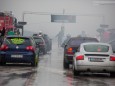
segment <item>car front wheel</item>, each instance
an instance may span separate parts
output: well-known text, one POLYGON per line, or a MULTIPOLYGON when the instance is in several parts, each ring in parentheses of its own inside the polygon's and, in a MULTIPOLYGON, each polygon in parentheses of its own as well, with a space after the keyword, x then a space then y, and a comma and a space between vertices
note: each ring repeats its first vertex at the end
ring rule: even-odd
POLYGON ((110 76, 113 77, 115 77, 115 72, 110 72, 110 76))
POLYGON ((31 66, 34 67, 36 67, 38 65, 38 61, 34 58, 32 62, 31 61, 31 66))
POLYGON ((64 68, 65 69, 69 69, 69 63, 66 62, 64 58, 63 64, 64 68))
POLYGON ((77 76, 81 73, 77 71, 76 72, 75 66, 74 64, 73 67, 73 75, 75 76, 77 76))
POLYGON ((1 57, 0 61, 1 59, 0 65, 4 66, 5 65, 6 65, 5 57, 1 57))

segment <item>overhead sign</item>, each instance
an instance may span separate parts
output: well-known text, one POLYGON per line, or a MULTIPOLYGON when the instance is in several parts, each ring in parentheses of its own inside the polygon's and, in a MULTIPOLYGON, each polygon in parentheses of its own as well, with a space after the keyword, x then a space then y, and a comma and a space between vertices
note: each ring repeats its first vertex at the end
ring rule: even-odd
POLYGON ((100 27, 103 28, 108 28, 110 26, 105 24, 100 24, 100 27))
POLYGON ((74 15, 51 15, 51 22, 64 23, 76 23, 76 16, 74 15))
POLYGON ((21 25, 17 24, 16 27, 17 28, 23 28, 23 25, 21 25))
POLYGON ((26 25, 27 23, 28 22, 19 21, 18 24, 22 25, 26 25))

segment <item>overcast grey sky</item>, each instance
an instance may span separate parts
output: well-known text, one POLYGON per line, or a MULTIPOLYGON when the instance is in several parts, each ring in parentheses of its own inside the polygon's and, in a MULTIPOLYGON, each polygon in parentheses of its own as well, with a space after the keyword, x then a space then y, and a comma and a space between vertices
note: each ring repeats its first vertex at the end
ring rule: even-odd
MULTIPOLYGON (((50 14, 57 13, 63 13, 63 9, 65 9, 65 14, 69 14, 76 15, 76 23, 66 23, 64 24, 65 28, 65 33, 68 33, 72 35, 72 36, 76 36, 80 34, 84 29, 88 35, 89 36, 93 36, 97 35, 96 29, 98 29, 101 23, 102 24, 108 24, 110 29, 113 28, 115 28, 115 4, 105 5, 96 5, 96 4, 92 2, 96 0, 0 0, 0 11, 12 11, 15 17, 20 21, 22 21, 22 16, 23 12, 27 11, 34 12, 46 12, 50 14), (103 18, 104 15, 104 20, 103 18)), ((38 15, 28 14, 26 15, 25 16, 25 21, 29 23, 25 26, 25 30, 36 32, 43 31, 43 32, 48 34, 53 37, 60 31, 62 23, 51 23, 50 20, 50 15, 38 15)), ((97 0, 100 1, 102 0, 97 0)), ((105 1, 107 0, 103 0, 105 1)))

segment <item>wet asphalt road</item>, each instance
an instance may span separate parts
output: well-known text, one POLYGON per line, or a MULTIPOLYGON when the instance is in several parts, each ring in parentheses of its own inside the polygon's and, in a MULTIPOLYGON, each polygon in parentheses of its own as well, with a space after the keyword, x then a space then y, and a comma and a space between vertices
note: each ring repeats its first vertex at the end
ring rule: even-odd
POLYGON ((109 74, 89 74, 91 73, 85 74, 81 74, 80 76, 74 77, 72 73, 71 69, 67 70, 64 70, 63 67, 63 49, 58 47, 56 43, 53 43, 52 50, 52 51, 45 55, 41 55, 40 58, 40 60, 37 68, 30 67, 29 65, 14 65, 10 64, 5 66, 0 66, 0 86, 115 86, 115 77, 110 77, 109 74))

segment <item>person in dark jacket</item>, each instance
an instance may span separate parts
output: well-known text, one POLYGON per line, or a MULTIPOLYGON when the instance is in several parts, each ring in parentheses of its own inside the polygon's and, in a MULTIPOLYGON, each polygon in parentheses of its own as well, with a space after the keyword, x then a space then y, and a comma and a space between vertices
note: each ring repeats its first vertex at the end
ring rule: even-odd
POLYGON ((5 33, 6 31, 4 26, 3 29, 0 29, 0 43, 1 45, 3 41, 5 36, 5 33))

